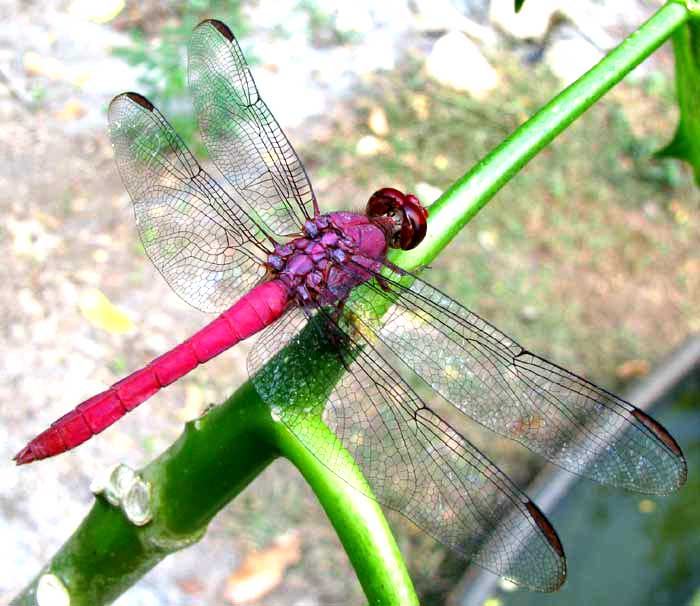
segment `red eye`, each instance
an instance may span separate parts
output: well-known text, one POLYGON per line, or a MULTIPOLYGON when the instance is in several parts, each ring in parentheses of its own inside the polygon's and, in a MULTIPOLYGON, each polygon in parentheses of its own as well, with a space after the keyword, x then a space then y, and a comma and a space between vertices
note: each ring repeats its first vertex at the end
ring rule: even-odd
POLYGON ((424 239, 427 229, 427 223, 428 211, 420 202, 417 197, 411 194, 406 194, 404 202, 403 209, 405 216, 405 220, 401 230, 401 248, 405 250, 409 250, 416 247, 424 239))
POLYGON ((366 213, 368 217, 377 217, 389 214, 394 211, 403 207, 405 195, 399 191, 393 188, 382 188, 374 193, 369 200, 366 209, 366 213))
POLYGON ((421 204, 417 197, 411 194, 405 194, 393 188, 382 188, 373 194, 369 199, 366 210, 367 216, 371 218, 385 217, 398 214, 401 222, 396 228, 391 239, 392 247, 408 250, 416 247, 426 235, 428 211, 421 204))

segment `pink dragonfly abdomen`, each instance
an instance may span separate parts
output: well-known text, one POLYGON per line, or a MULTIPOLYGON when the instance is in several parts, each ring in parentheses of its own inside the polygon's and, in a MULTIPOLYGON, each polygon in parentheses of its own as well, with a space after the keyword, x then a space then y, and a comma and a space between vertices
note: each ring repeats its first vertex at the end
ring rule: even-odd
POLYGON ((15 456, 16 464, 23 464, 56 455, 77 446, 108 427, 164 387, 172 383, 203 363, 243 340, 253 335, 272 323, 282 315, 288 303, 288 289, 281 281, 273 280, 257 286, 216 319, 182 343, 142 368, 116 383, 105 391, 90 398, 56 421, 46 430, 36 437, 15 456))

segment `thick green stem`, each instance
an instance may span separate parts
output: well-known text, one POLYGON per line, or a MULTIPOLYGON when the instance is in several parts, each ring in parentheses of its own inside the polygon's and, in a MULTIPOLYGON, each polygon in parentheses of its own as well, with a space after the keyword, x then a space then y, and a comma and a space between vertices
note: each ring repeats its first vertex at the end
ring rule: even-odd
POLYGON ((345 462, 334 461, 334 465, 343 464, 346 468, 342 475, 354 477, 353 486, 328 469, 310 450, 292 435, 286 427, 280 425, 278 445, 282 454, 298 467, 320 501, 340 539, 362 586, 369 604, 379 606, 413 606, 419 603, 397 546, 378 503, 364 494, 371 494, 371 490, 348 453, 342 447, 334 433, 318 418, 309 419, 306 429, 313 431, 315 438, 328 444, 335 443, 334 449, 345 454, 345 462), (364 486, 362 492, 356 489, 358 485, 364 486))
MULTIPOLYGON (((397 548, 377 504, 341 480, 323 465, 322 461, 299 442, 290 431, 272 418, 270 408, 264 404, 249 381, 224 404, 190 425, 172 447, 142 471, 153 488, 153 520, 141 528, 129 523, 119 510, 99 499, 79 528, 45 568, 60 578, 71 596, 71 606, 106 603, 115 598, 166 555, 199 539, 214 515, 280 454, 291 459, 314 489, 344 545, 371 604, 416 604, 417 600, 397 548)), ((661 44, 688 18, 688 11, 682 4, 668 3, 599 64, 544 107, 444 193, 432 207, 427 240, 413 251, 392 255, 392 261, 409 270, 430 263, 468 221, 486 204, 509 179, 565 128, 661 44)), ((323 352, 301 351, 306 335, 290 348, 289 359, 305 361, 298 371, 318 375, 305 382, 320 385, 320 392, 328 392, 341 369, 322 359, 323 352)), ((299 420, 335 453, 340 449, 337 439, 322 424, 318 415, 299 420)), ((364 484, 360 473, 348 454, 345 475, 356 486, 364 484)), ((26 605, 35 603, 36 580, 12 603, 26 605)), ((288 385, 288 407, 306 407, 305 394, 293 396, 295 385, 288 385)), ((278 356, 269 367, 286 363, 278 356)))

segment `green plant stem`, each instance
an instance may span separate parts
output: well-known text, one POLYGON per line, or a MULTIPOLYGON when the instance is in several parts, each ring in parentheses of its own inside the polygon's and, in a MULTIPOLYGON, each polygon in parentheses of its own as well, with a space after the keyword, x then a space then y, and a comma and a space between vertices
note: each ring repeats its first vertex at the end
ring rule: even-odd
POLYGON ((318 498, 333 525, 357 575, 370 605, 386 605, 417 606, 419 602, 393 536, 377 502, 367 497, 371 490, 348 453, 342 447, 334 433, 318 418, 314 417, 308 421, 316 439, 335 444, 339 452, 344 452, 346 459, 344 463, 348 470, 355 469, 355 481, 365 486, 362 493, 334 473, 330 472, 323 462, 293 436, 286 427, 279 425, 279 445, 281 453, 300 470, 318 498))
MULTIPOLYGON (((162 455, 142 471, 153 487, 154 521, 141 528, 127 522, 120 511, 99 498, 79 528, 43 570, 55 573, 69 589, 72 606, 103 604, 115 598, 165 556, 199 539, 214 515, 280 454, 292 460, 312 486, 347 550, 370 604, 417 604, 417 600, 397 548, 378 506, 335 476, 284 427, 273 419, 271 413, 249 381, 224 403, 196 422, 188 424, 182 436, 162 455)), ((431 262, 448 243, 518 170, 672 34, 688 18, 688 10, 681 4, 670 2, 590 71, 544 107, 445 192, 431 208, 427 240, 416 250, 392 255, 392 261, 407 269, 416 269, 431 262)), ((12 603, 25 605, 34 604, 36 578, 12 603)), ((314 432, 323 431, 319 417, 310 417, 305 421, 314 432)), ((313 355, 300 351, 293 353, 296 358, 306 357, 309 369, 314 367, 313 355)), ((357 484, 363 479, 350 459, 347 465, 357 484)), ((305 406, 304 401, 296 401, 289 386, 289 406, 305 406)), ((335 374, 327 364, 319 381, 335 374)), ((337 439, 326 429, 322 439, 330 442, 337 439)))
POLYGON ((676 29, 688 20, 690 13, 684 5, 676 2, 669 2, 584 75, 549 102, 457 181, 431 206, 427 236, 422 244, 412 251, 397 252, 391 256, 392 261, 406 269, 416 269, 432 262, 455 236, 514 175, 559 134, 670 37, 676 29))

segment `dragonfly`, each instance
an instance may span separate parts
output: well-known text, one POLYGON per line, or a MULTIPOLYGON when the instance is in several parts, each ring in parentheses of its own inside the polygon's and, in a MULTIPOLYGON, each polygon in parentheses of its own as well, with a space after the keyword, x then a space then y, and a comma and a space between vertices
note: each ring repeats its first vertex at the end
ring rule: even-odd
POLYGON ((684 455, 673 437, 655 420, 628 402, 532 352, 419 277, 389 262, 388 249, 410 250, 420 244, 428 230, 428 211, 415 196, 387 186, 370 196, 364 213, 341 211, 322 214, 303 163, 261 97, 237 40, 224 22, 209 19, 196 26, 189 47, 188 79, 201 134, 209 154, 228 184, 225 188, 204 170, 162 114, 144 96, 130 91, 114 98, 109 107, 109 130, 119 171, 132 200, 138 231, 147 255, 177 294, 196 308, 220 315, 191 337, 101 393, 86 400, 32 440, 14 458, 21 465, 72 449, 106 428, 166 386, 248 337, 261 333, 248 358, 248 370, 258 393, 276 415, 329 469, 351 484, 357 482, 340 462, 349 450, 371 489, 356 487, 387 507, 399 511, 439 541, 480 566, 535 590, 555 591, 566 576, 565 554, 555 529, 531 499, 414 391, 410 377, 417 377, 462 414, 534 451, 564 469, 607 485, 650 494, 668 494, 685 483, 687 471, 684 455), (320 447, 304 415, 319 415, 339 440, 320 447), (308 370, 309 360, 323 362, 323 369, 339 369, 336 383, 308 370), (298 393, 308 393, 310 405, 303 409, 289 404, 289 381, 298 393), (305 365, 286 354, 294 344, 306 348, 305 365), (324 393, 312 404, 319 377, 324 393))

